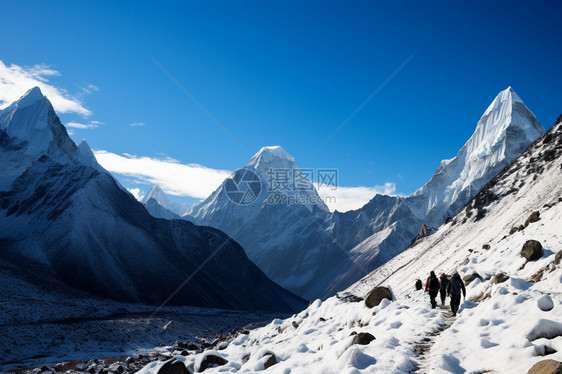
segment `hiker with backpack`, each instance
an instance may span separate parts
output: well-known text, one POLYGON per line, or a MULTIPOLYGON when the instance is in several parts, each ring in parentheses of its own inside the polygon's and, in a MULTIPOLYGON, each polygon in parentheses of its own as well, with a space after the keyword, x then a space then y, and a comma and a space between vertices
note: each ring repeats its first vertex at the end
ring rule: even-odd
POLYGON ((437 304, 436 299, 438 293, 440 288, 440 284, 438 279, 435 274, 434 271, 431 271, 430 275, 427 279, 426 283, 425 292, 429 292, 430 299, 431 303, 433 309, 435 309, 437 304))
POLYGON ((464 283, 460 277, 459 273, 455 273, 451 279, 448 286, 447 291, 451 298, 450 304, 453 317, 454 315, 455 317, 460 305, 460 300, 461 292, 462 290, 463 298, 466 298, 466 291, 464 283))
POLYGON ((443 272, 440 277, 440 295, 443 307, 445 304, 445 303, 449 281, 447 277, 443 272))

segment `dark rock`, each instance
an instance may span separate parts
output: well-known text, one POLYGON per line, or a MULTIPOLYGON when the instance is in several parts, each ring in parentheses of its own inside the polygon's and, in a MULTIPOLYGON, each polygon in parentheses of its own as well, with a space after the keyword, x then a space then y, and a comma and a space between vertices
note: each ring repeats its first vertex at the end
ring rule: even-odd
POLYGON ((292 325, 296 330, 299 326, 298 323, 294 321, 292 321, 292 325))
POLYGON ((42 373, 44 371, 50 371, 51 369, 45 366, 42 366, 41 369, 42 373))
POLYGON ((509 232, 510 236, 511 235, 519 231, 520 230, 516 227, 512 227, 509 232))
POLYGON ((184 363, 180 361, 174 360, 169 360, 159 369, 157 374, 189 374, 189 373, 184 363))
POLYGON ((251 356, 252 355, 249 354, 245 355, 242 359, 242 363, 244 363, 248 362, 251 356))
POLYGON ((562 374, 562 362, 550 359, 546 359, 548 360, 543 360, 538 362, 534 365, 531 368, 526 374, 562 374))
POLYGON ((528 261, 533 261, 537 260, 541 258, 543 254, 543 249, 541 243, 535 240, 528 240, 523 246, 521 252, 520 251, 521 256, 525 257, 528 261))
POLYGON ((527 219, 525 222, 524 226, 526 227, 531 223, 532 223, 536 222, 540 220, 540 213, 539 211, 535 211, 531 213, 531 214, 527 219))
POLYGON ((518 228, 519 231, 523 231, 525 229, 524 225, 520 225, 518 228))
POLYGON ((503 273, 499 273, 493 277, 493 283, 496 284, 502 283, 508 280, 509 278, 510 277, 503 273))
POLYGON ((229 362, 225 359, 219 356, 212 354, 208 354, 203 360, 198 370, 198 372, 202 372, 207 369, 210 368, 214 367, 215 365, 220 366, 222 366, 229 362))
POLYGON ((482 249, 486 250, 490 250, 490 248, 491 248, 489 244, 484 244, 482 247, 482 249))
POLYGON ((372 308, 379 305, 382 300, 385 299, 392 300, 392 295, 390 289, 389 289, 385 287, 375 287, 369 294, 365 300, 365 304, 368 308, 372 308))
POLYGON ((354 339, 353 344, 366 345, 368 345, 371 341, 375 340, 375 338, 372 334, 365 332, 361 332, 356 335, 354 339))
POLYGON ((466 285, 468 285, 473 281, 476 279, 481 279, 479 280, 483 281, 483 279, 478 273, 474 273, 472 274, 466 275, 463 279, 466 285))
POLYGON ((135 362, 134 358, 130 357, 127 357, 125 361, 125 363, 130 364, 135 362))
POLYGON ((200 349, 201 348, 193 343, 191 343, 187 345, 187 349, 189 350, 193 350, 196 351, 200 349))
POLYGON ((269 356, 269 357, 265 363, 264 364, 264 369, 267 369, 272 366, 278 363, 277 358, 273 355, 266 355, 266 357, 269 356))
POLYGON ((559 265, 562 259, 562 250, 561 250, 557 252, 553 261, 553 262, 555 265, 559 265))
POLYGON ((351 294, 349 295, 348 295, 341 297, 338 295, 336 295, 338 299, 344 302, 351 303, 359 302, 364 300, 364 299, 355 295, 351 294))
MULTIPOLYGON (((321 322, 326 322, 326 319, 322 317, 320 317, 319 320, 321 322)), ((562 251, 561 252, 562 254, 562 251)))

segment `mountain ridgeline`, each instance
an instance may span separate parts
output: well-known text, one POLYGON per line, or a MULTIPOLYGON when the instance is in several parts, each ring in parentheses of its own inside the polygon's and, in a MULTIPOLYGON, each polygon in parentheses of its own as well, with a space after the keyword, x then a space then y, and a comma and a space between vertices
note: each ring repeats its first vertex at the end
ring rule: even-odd
POLYGON ((242 245, 248 255, 271 279, 291 291, 307 299, 325 298, 349 286, 408 247, 424 225, 431 229, 439 226, 463 208, 487 183, 546 131, 543 127, 511 87, 498 94, 478 122, 474 133, 454 158, 442 161, 432 178, 416 192, 406 197, 377 195, 360 209, 343 213, 329 212, 325 204, 319 199, 315 188, 295 190, 290 188, 288 193, 303 198, 294 200, 308 202, 293 204, 271 204, 269 197, 277 191, 267 187, 272 169, 289 169, 296 173, 300 173, 294 159, 280 147, 266 147, 260 150, 241 171, 250 170, 258 175, 262 184, 260 196, 251 204, 237 204, 230 199, 227 193, 228 179, 214 192, 184 217, 198 224, 216 227, 230 235, 242 245))
POLYGON ((125 190, 96 161, 88 145, 84 141, 77 147, 68 136, 51 104, 38 88, 33 88, 19 100, 0 112, 0 228, 1 258, 24 271, 30 268, 30 264, 74 287, 117 300, 156 304, 187 305, 247 310, 295 311, 305 306, 304 301, 274 283, 248 259, 242 247, 225 234, 211 227, 199 227, 184 220, 168 220, 155 218, 125 190))

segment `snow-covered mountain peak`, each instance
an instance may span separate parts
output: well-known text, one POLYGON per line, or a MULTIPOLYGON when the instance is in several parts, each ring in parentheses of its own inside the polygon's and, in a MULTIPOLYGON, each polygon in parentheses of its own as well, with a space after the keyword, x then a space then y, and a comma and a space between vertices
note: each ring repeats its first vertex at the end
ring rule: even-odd
POLYGON ((280 146, 267 146, 262 148, 251 158, 246 167, 259 171, 267 172, 271 168, 288 168, 290 169, 296 167, 294 158, 290 155, 280 146))
POLYGON ((64 128, 58 119, 51 104, 47 98, 43 95, 38 87, 34 87, 18 100, 0 112, 0 129, 5 131, 10 137, 14 137, 27 142, 26 154, 38 154, 47 151, 51 142, 63 132, 64 128))
POLYGON ((36 86, 29 90, 17 101, 14 103, 20 108, 24 108, 28 106, 32 105, 39 101, 47 100, 48 99, 44 96, 39 87, 36 86))
POLYGON ((169 198, 167 196, 164 192, 159 185, 154 185, 146 196, 142 199, 142 204, 147 203, 150 199, 154 199, 161 204, 164 205, 170 202, 169 198))
POLYGON ((490 176, 496 175, 500 171, 546 131, 511 87, 508 87, 497 95, 479 120, 474 133, 454 158, 442 161, 431 180, 413 195, 419 197, 423 195, 425 203, 414 209, 417 216, 431 226, 436 226, 442 223, 445 218, 455 213, 484 186, 490 176))
POLYGON ((159 185, 154 185, 145 197, 144 196, 141 202, 149 211, 154 216, 160 218, 166 218, 170 219, 174 218, 178 218, 188 213, 192 209, 187 205, 174 202, 169 197, 162 189, 159 185), (162 208, 170 213, 163 214, 162 208), (162 207, 157 209, 156 205, 162 207))
POLYGON ((475 132, 465 145, 468 159, 478 159, 491 154, 496 150, 500 151, 502 157, 506 151, 511 151, 506 148, 516 148, 518 153, 525 149, 519 146, 522 142, 527 146, 543 134, 545 130, 535 117, 533 113, 527 108, 521 99, 510 86, 505 90, 499 93, 487 109, 479 121, 475 132), (517 136, 512 136, 509 143, 506 147, 506 136, 508 132, 517 136), (501 145, 498 150, 499 143, 501 145))
POLYGON ((77 156, 79 161, 83 164, 94 168, 101 171, 104 170, 98 163, 88 143, 84 139, 78 144, 78 149, 77 156))

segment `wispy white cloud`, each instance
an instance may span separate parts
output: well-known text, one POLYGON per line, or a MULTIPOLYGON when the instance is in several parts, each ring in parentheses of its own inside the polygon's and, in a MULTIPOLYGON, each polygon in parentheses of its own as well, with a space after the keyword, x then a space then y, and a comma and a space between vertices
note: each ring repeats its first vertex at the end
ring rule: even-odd
POLYGON ((127 188, 128 191, 139 201, 143 200, 144 194, 139 188, 127 188))
MULTIPOLYGON (((7 66, 0 60, 0 109, 4 108, 13 102, 17 100, 30 89, 36 86, 40 88, 44 95, 48 97, 56 111, 60 113, 76 113, 87 117, 93 113, 84 107, 82 103, 78 97, 70 95, 66 90, 55 87, 49 83, 49 78, 52 77, 60 76, 60 73, 46 65, 40 64, 29 67, 24 67, 13 64, 7 66)), ((94 86, 87 88, 91 93, 94 86)))
POLYGON ((335 189, 331 186, 315 184, 318 191, 318 193, 323 199, 328 207, 332 211, 337 210, 341 212, 345 212, 351 210, 359 209, 369 201, 377 194, 390 195, 395 195, 396 189, 395 183, 386 183, 382 186, 364 187, 345 187, 339 186, 335 189))
POLYGON ((135 127, 143 126, 146 124, 143 122, 134 122, 130 124, 130 126, 135 127))
POLYGON ((98 127, 102 123, 98 121, 90 121, 89 123, 85 124, 83 124, 75 122, 70 122, 65 125, 67 128, 82 129, 94 129, 98 127))
POLYGON ((96 150, 94 153, 98 162, 106 169, 111 172, 135 178, 141 181, 159 185, 167 194, 178 196, 186 196, 198 199, 203 199, 209 196, 231 173, 225 170, 218 170, 212 169, 196 164, 183 164, 178 161, 171 158, 160 159, 147 157, 139 157, 127 154, 120 155, 103 150, 96 150))

